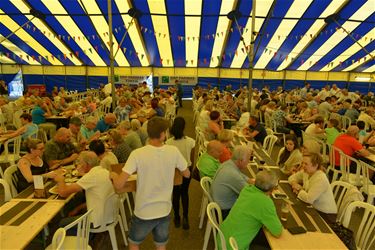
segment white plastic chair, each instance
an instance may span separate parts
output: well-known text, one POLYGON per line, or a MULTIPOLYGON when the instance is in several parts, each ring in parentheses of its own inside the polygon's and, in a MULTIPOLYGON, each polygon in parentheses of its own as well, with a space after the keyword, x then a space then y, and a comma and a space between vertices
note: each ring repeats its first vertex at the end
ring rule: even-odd
POLYGON ((20 117, 23 113, 23 110, 18 110, 14 112, 13 115, 13 124, 17 129, 21 127, 22 125, 22 123, 20 117))
MULTIPOLYGON (((199 228, 202 228, 203 224, 204 217, 206 213, 207 205, 211 202, 213 202, 213 199, 210 193, 212 183, 212 179, 209 177, 203 177, 201 180, 201 186, 203 190, 203 195, 201 205, 200 219, 200 223, 199 228)), ((207 248, 212 229, 212 226, 208 219, 207 221, 204 238, 204 242, 203 249, 206 250, 207 248)), ((213 236, 216 237, 216 236, 217 235, 213 236)))
MULTIPOLYGON (((4 150, 3 154, 0 155, 0 163, 9 163, 10 165, 14 165, 20 158, 21 137, 22 136, 17 136, 7 140, 4 144, 4 150), (11 151, 9 151, 9 144, 12 143, 13 143, 13 150, 11 151)), ((2 175, 2 170, 0 170, 0 174, 2 175)))
POLYGON ((337 221, 341 221, 343 216, 344 216, 346 208, 344 208, 345 204, 343 204, 343 202, 344 198, 348 191, 349 190, 353 188, 357 188, 355 186, 350 184, 346 182, 340 181, 336 181, 331 183, 331 186, 336 203, 338 212, 337 219, 337 221))
POLYGON ((344 115, 342 116, 341 117, 342 130, 346 131, 349 126, 350 126, 352 122, 350 117, 344 115))
POLYGON ((120 227, 123 238, 125 245, 128 245, 127 240, 125 234, 125 229, 123 223, 123 221, 119 213, 119 209, 120 200, 118 196, 114 193, 112 195, 108 196, 108 197, 105 203, 106 205, 105 209, 113 208, 113 216, 112 218, 113 222, 109 224, 101 225, 99 228, 91 229, 90 230, 91 233, 101 233, 107 231, 109 232, 112 248, 117 250, 118 248, 116 235, 115 228, 117 224, 120 224, 120 227))
POLYGON ((59 228, 54 234, 51 244, 45 249, 52 250, 60 250, 64 249, 63 246, 65 240, 66 234, 66 230, 63 228, 59 228))
POLYGON ((130 215, 132 215, 132 208, 130 202, 128 193, 123 193, 118 195, 119 197, 119 206, 120 214, 124 227, 125 231, 128 231, 128 226, 127 219, 124 206, 124 202, 126 199, 129 210, 130 215))
POLYGON ((267 128, 265 129, 268 136, 269 135, 273 135, 274 133, 272 129, 271 128, 267 128))
POLYGON ((375 238, 372 236, 375 229, 375 206, 361 201, 357 201, 351 203, 348 207, 345 214, 343 222, 343 227, 349 228, 350 223, 351 219, 353 213, 356 208, 360 208, 364 209, 363 217, 359 218, 361 220, 358 228, 355 232, 355 241, 357 249, 369 249, 374 244, 375 238))
POLYGON ((11 196, 14 197, 18 194, 15 184, 18 182, 16 175, 14 174, 18 169, 17 165, 10 165, 4 172, 4 180, 8 183, 10 191, 11 196))
POLYGON ((354 159, 354 158, 347 155, 343 152, 341 150, 340 155, 340 166, 342 173, 340 180, 345 181, 355 186, 362 187, 365 181, 371 183, 372 185, 372 183, 368 178, 364 176, 362 172, 362 168, 358 160, 354 159), (350 173, 350 166, 352 162, 354 162, 356 167, 356 174, 350 173), (365 178, 367 178, 367 179, 366 181, 365 178))
POLYGON ((3 187, 4 191, 4 202, 6 202, 12 199, 12 197, 9 185, 7 181, 3 179, 0 179, 0 183, 3 187))
POLYGON ((366 163, 362 161, 360 161, 360 164, 362 168, 363 180, 363 186, 361 187, 360 191, 366 193, 367 195, 367 202, 370 204, 374 204, 375 192, 375 185, 373 185, 369 178, 369 169, 373 167, 366 163))
POLYGON ((342 171, 338 169, 336 169, 335 162, 335 151, 339 152, 340 154, 341 150, 337 148, 332 145, 327 144, 329 152, 328 153, 329 163, 326 172, 328 176, 329 172, 333 172, 333 176, 331 182, 334 182, 338 180, 339 173, 340 175, 342 171))
POLYGON ((230 245, 232 249, 233 250, 238 250, 238 246, 237 242, 234 237, 230 237, 229 239, 230 245))
POLYGON ((64 227, 65 231, 67 231, 73 227, 77 227, 77 235, 75 236, 66 236, 64 242, 62 249, 81 249, 79 250, 91 249, 91 247, 88 243, 89 239, 90 227, 90 223, 89 216, 92 212, 91 208, 90 210, 80 217, 75 221, 64 227))
POLYGON ((221 245, 221 249, 223 250, 227 250, 226 243, 224 235, 220 229, 219 226, 222 222, 222 217, 221 210, 218 204, 214 202, 210 202, 207 206, 207 214, 209 222, 212 227, 212 231, 214 236, 215 245, 215 249, 218 249, 217 246, 216 236, 218 232, 218 234, 220 238, 221 245))
POLYGON ((263 147, 266 152, 269 156, 271 156, 273 148, 278 139, 278 137, 274 135, 267 135, 265 138, 263 143, 263 147))

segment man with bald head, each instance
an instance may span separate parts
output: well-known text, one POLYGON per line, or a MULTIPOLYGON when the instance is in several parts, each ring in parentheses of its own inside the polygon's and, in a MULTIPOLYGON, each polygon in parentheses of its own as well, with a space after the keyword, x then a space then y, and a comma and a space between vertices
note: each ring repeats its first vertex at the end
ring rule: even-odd
MULTIPOLYGON (((109 171, 99 165, 100 161, 97 155, 91 151, 82 151, 78 158, 78 165, 77 170, 83 177, 75 183, 66 186, 64 176, 61 171, 57 171, 58 173, 54 179, 57 182, 58 192, 61 197, 67 197, 72 194, 85 190, 85 194, 87 210, 92 209, 92 214, 89 216, 94 228, 104 225, 111 222, 112 218, 111 214, 113 209, 111 208, 114 203, 108 202, 107 198, 114 193, 114 189, 109 177, 109 171)), ((71 221, 72 222, 80 216, 69 217, 60 222, 60 226, 68 225, 71 221)), ((72 214, 80 214, 79 210, 85 208, 84 203, 83 205, 76 207, 72 214)))
MULTIPOLYGON (((359 129, 357 126, 353 125, 354 126, 350 126, 345 134, 342 134, 337 137, 333 145, 334 146, 341 150, 347 155, 353 157, 354 154, 364 157, 368 156, 370 154, 369 153, 362 145, 358 140, 359 133, 359 129)), ((340 167, 340 159, 339 152, 335 150, 335 163, 336 167, 340 167)), ((351 169, 351 173, 353 170, 355 174, 356 169, 351 169)))
POLYGON ((100 131, 102 133, 106 132, 110 129, 115 127, 116 120, 117 120, 115 115, 113 113, 109 113, 105 115, 105 117, 99 120, 96 126, 96 130, 100 131))
POLYGON ((66 128, 60 128, 52 139, 46 143, 45 148, 43 155, 43 161, 48 164, 50 171, 57 168, 68 164, 73 162, 77 159, 78 155, 75 151, 75 148, 71 141, 71 131, 66 128))
POLYGON ((205 176, 207 176, 211 178, 213 178, 216 172, 219 167, 220 163, 219 159, 221 155, 224 148, 224 146, 220 141, 216 140, 213 140, 208 143, 207 147, 207 151, 200 156, 198 160, 197 166, 199 170, 200 176, 201 178, 205 176))

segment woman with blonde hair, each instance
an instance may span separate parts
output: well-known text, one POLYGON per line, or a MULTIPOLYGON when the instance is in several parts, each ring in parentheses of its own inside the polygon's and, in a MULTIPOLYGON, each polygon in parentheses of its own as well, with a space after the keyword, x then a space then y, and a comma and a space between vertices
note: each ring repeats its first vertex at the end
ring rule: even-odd
POLYGON ((323 162, 322 158, 319 154, 311 153, 303 156, 302 165, 302 169, 298 172, 292 175, 288 179, 288 181, 291 186, 293 190, 298 196, 299 199, 305 202, 310 204, 317 210, 323 213, 328 214, 337 214, 337 208, 336 204, 331 187, 323 166, 323 162))
POLYGON ((116 130, 114 129, 109 131, 110 141, 110 143, 112 147, 112 151, 117 158, 119 163, 125 163, 127 160, 132 150, 130 148, 126 143, 119 132, 116 130))
POLYGON ((16 188, 18 192, 21 192, 33 183, 33 175, 41 175, 47 178, 54 178, 55 174, 55 171, 48 172, 48 165, 42 160, 42 156, 44 151, 44 144, 41 140, 37 139, 27 138, 23 144, 27 151, 27 153, 19 160, 18 164, 18 168, 15 174, 18 180, 16 184, 16 188))
POLYGON ((229 148, 233 139, 234 135, 232 131, 227 129, 224 129, 220 131, 218 135, 218 139, 224 146, 224 148, 220 157, 219 156, 219 161, 222 163, 232 158, 232 153, 229 148))

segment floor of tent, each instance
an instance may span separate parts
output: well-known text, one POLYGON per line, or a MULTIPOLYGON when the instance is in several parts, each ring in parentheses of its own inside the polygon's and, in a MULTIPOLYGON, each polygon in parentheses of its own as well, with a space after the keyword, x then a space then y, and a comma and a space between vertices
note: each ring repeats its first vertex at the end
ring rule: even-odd
MULTIPOLYGON (((184 230, 181 228, 175 228, 173 222, 173 212, 172 214, 172 218, 170 226, 170 236, 167 248, 171 250, 177 249, 179 250, 202 249, 205 230, 205 222, 202 229, 198 229, 199 221, 199 212, 202 195, 202 191, 200 185, 196 180, 192 180, 190 186, 189 191, 190 197, 189 214, 190 230, 184 230)), ((195 139, 195 130, 193 120, 192 102, 189 99, 183 102, 183 108, 179 109, 178 116, 183 116, 186 121, 186 125, 185 134, 195 139)), ((90 244, 94 250, 97 249, 99 250, 112 249, 110 238, 108 233, 101 233, 95 235, 90 244)), ((43 249, 43 246, 40 235, 35 239, 32 242, 26 249, 43 249)), ((141 249, 155 249, 152 238, 150 234, 145 241, 141 244, 141 249)), ((122 238, 119 226, 117 226, 116 234, 119 249, 127 249, 122 238)), ((358 225, 361 213, 356 212, 354 223, 358 225)), ((214 249, 213 239, 211 238, 207 249, 214 249)), ((276 157, 277 153, 281 146, 278 146, 274 148, 273 157, 276 157)), ((0 200, 3 200, 3 191, 1 185, 0 192, 0 200)), ((47 243, 49 243, 52 236, 51 234, 47 243)), ((130 217, 128 213, 128 221, 130 221, 130 217)), ((127 207, 125 204, 125 208, 127 211, 127 207)))

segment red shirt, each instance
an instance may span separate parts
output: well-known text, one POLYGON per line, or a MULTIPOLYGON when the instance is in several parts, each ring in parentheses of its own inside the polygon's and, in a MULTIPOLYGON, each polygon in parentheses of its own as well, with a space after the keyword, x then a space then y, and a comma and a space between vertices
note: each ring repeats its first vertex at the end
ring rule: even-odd
POLYGON ((230 159, 231 159, 232 155, 231 151, 226 147, 224 147, 224 148, 221 155, 219 159, 220 163, 222 163, 230 159))
MULTIPOLYGON (((340 134, 336 139, 333 145, 334 146, 341 150, 347 155, 353 157, 354 153, 362 149, 363 147, 361 143, 355 138, 346 134, 340 134)), ((335 164, 336 166, 340 166, 340 159, 339 152, 335 150, 335 164)))

